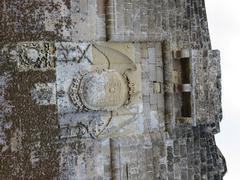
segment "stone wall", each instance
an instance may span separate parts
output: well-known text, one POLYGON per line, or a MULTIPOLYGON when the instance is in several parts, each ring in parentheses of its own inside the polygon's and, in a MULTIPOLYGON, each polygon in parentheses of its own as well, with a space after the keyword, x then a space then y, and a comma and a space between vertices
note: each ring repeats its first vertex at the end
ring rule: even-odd
POLYGON ((160 41, 171 38, 173 41, 173 45, 179 48, 184 47, 191 47, 195 48, 210 47, 210 42, 207 24, 207 20, 204 1, 190 0, 165 0, 161 1, 157 0, 134 0, 130 1, 126 0, 125 1, 119 0, 108 0, 107 16, 107 25, 108 39, 112 41, 160 41))
POLYGON ((8 1, 0 1, 1 23, 1 32, 0 36, 2 40, 0 41, 7 41, 38 40, 56 40, 79 41, 84 41, 103 40, 106 38, 105 25, 105 21, 104 0, 56 0, 35 0, 31 1, 25 0, 20 3, 17 1, 12 0, 8 1))
POLYGON ((169 180, 221 180, 226 172, 226 162, 216 144, 214 135, 220 131, 219 124, 222 118, 221 99, 221 72, 219 51, 211 49, 204 1, 190 0, 47 0, 20 1, 9 0, 0 2, 0 179, 38 179, 85 180, 92 179, 148 180, 152 179, 169 180))
POLYGON ((195 48, 211 48, 207 24, 207 20, 204 1, 190 0, 149 1, 145 0, 135 0, 131 1, 113 0, 57 0, 50 1, 46 0, 36 1, 24 1, 20 4, 16 1, 1 1, 1 37, 2 41, 41 40, 56 40, 79 41, 90 41, 103 40, 107 39, 113 41, 160 41, 171 38, 172 44, 175 48, 184 48, 188 47, 195 48))

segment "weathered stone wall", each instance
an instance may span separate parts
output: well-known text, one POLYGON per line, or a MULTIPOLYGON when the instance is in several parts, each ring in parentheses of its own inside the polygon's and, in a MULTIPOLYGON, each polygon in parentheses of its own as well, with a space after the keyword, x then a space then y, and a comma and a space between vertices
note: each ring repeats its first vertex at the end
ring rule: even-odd
POLYGON ((103 40, 106 38, 105 25, 105 19, 104 0, 34 0, 32 1, 24 0, 20 3, 14 0, 0 1, 0 10, 1 14, 0 18, 1 22, 0 28, 1 28, 0 40, 8 42, 10 41, 17 42, 15 41, 40 40, 55 40, 78 41, 86 41, 103 40))
POLYGON ((112 41, 161 41, 165 39, 172 39, 175 48, 189 47, 198 48, 206 47, 206 48, 210 47, 210 42, 207 24, 207 20, 204 1, 192 0, 149 0, 134 0, 130 1, 126 0, 108 0, 107 17, 107 25, 108 39, 112 41))
POLYGON ((1 86, 1 91, 3 92, 0 97, 4 97, 4 101, 1 105, 1 109, 0 109, 2 116, 0 118, 1 129, 0 144, 1 153, 0 157, 0 179, 10 179, 8 178, 17 179, 50 179, 56 177, 59 172, 58 168, 59 160, 59 145, 56 141, 59 133, 56 111, 56 105, 40 106, 34 102, 31 96, 31 90, 34 84, 54 81, 55 75, 53 71, 49 71, 43 72, 39 71, 25 72, 19 72, 14 69, 14 63, 8 61, 5 57, 1 55, 1 68, 0 66, 1 77, 8 78, 7 74, 9 74, 10 79, 5 80, 7 86, 1 86))
POLYGON ((56 40, 79 41, 90 41, 103 40, 107 39, 113 41, 160 41, 171 38, 172 44, 175 48, 187 48, 185 47, 200 48, 205 47, 210 49, 210 42, 204 1, 188 0, 149 1, 145 0, 124 1, 120 0, 59 0, 23 1, 19 4, 16 0, 1 1, 1 36, 2 41, 41 40, 56 40))
POLYGON ((193 62, 195 63, 196 79, 196 95, 195 93, 196 99, 196 120, 198 124, 209 124, 210 126, 209 128, 213 130, 213 134, 219 132, 219 123, 222 119, 221 96, 221 78, 220 59, 220 55, 219 51, 215 50, 211 50, 207 51, 193 51, 193 62))
POLYGON ((214 135, 220 131, 219 124, 222 118, 220 52, 211 49, 204 1, 190 0, 123 0, 24 0, 20 2, 15 0, 0 1, 0 164, 0 179, 45 179, 78 180, 97 179, 148 180, 152 179, 169 180, 215 180, 222 179, 226 171, 226 164, 223 156, 216 145, 214 135))

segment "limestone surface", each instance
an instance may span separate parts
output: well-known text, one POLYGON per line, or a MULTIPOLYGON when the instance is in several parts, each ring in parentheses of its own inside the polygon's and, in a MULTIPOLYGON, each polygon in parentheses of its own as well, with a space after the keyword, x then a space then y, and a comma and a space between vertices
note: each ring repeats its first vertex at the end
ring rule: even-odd
POLYGON ((221 180, 227 171, 225 159, 216 144, 214 136, 221 130, 219 124, 222 120, 220 52, 211 48, 204 0, 20 0, 1 0, 0 5, 0 180, 18 179, 29 180, 170 180, 221 180))

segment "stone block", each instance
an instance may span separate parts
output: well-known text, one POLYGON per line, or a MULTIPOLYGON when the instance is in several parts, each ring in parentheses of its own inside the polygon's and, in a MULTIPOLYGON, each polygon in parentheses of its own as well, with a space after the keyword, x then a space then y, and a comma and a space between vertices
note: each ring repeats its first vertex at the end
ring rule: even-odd
POLYGON ((150 63, 151 63, 155 64, 156 62, 156 52, 155 48, 148 48, 149 62, 150 63))
POLYGON ((152 81, 157 81, 157 78, 156 69, 155 65, 149 64, 149 80, 152 81))
POLYGON ((162 91, 161 83, 157 82, 153 82, 153 93, 158 94, 158 93, 162 93, 162 92, 161 89, 162 91))

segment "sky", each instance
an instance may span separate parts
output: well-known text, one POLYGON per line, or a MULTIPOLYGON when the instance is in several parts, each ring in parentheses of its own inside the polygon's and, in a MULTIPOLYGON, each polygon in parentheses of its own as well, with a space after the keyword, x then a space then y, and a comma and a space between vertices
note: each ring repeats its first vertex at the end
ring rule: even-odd
POLYGON ((219 49, 221 53, 222 79, 222 87, 223 85, 222 93, 223 119, 221 123, 221 132, 218 134, 216 136, 217 145, 225 157, 227 162, 228 171, 223 180, 240 180, 240 8, 240 0, 205 0, 207 11, 210 34, 212 45, 212 49, 219 49))

